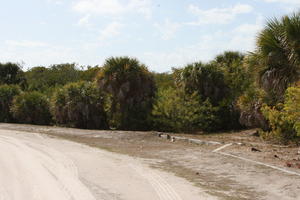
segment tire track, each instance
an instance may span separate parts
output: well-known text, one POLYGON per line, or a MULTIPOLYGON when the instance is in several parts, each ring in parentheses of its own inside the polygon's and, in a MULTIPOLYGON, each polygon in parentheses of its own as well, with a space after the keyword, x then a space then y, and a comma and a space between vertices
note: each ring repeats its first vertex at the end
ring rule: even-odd
MULTIPOLYGON (((88 189, 82 184, 78 178, 78 171, 76 165, 69 159, 61 153, 55 150, 40 144, 35 143, 6 136, 0 136, 0 141, 2 148, 8 148, 11 150, 6 153, 11 154, 13 161, 17 165, 7 173, 17 172, 17 176, 12 177, 14 185, 8 185, 8 187, 17 187, 22 189, 18 191, 17 197, 21 197, 24 192, 27 196, 29 195, 34 200, 44 200, 46 196, 51 199, 47 190, 52 188, 56 194, 51 194, 51 196, 58 196, 60 197, 55 199, 70 200, 95 200, 95 199, 88 189), (27 185, 23 187, 24 182, 29 185, 27 185)), ((3 188, 0 195, 0 200, 9 200, 10 198, 3 192, 3 188)))
POLYGON ((160 200, 182 200, 182 199, 178 194, 162 177, 148 169, 146 169, 138 164, 135 165, 131 164, 130 163, 130 167, 135 170, 138 174, 146 179, 150 184, 156 192, 160 200))

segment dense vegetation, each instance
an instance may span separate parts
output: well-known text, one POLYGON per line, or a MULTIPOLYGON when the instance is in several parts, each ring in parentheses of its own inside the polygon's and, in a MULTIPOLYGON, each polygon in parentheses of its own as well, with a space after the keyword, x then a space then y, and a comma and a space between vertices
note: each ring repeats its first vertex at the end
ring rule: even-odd
POLYGON ((300 12, 269 21, 257 37, 257 47, 254 52, 245 54, 228 51, 216 56, 212 61, 206 63, 200 62, 192 63, 180 68, 175 68, 169 73, 160 73, 150 72, 146 66, 136 59, 127 57, 114 57, 107 59, 102 66, 88 67, 79 67, 74 64, 61 64, 48 67, 40 66, 34 67, 27 71, 23 71, 19 64, 11 63, 0 63, 0 122, 15 122, 39 124, 54 124, 72 127, 95 129, 150 130, 181 132, 205 132, 240 129, 249 127, 262 129, 260 133, 263 138, 270 139, 281 142, 299 141, 300 133, 300 12))
POLYGON ((104 110, 104 97, 102 93, 96 87, 94 83, 90 82, 79 82, 75 83, 70 83, 59 89, 55 93, 52 98, 51 110, 55 121, 59 124, 71 127, 83 128, 96 129, 107 129, 108 127, 106 114, 104 110))

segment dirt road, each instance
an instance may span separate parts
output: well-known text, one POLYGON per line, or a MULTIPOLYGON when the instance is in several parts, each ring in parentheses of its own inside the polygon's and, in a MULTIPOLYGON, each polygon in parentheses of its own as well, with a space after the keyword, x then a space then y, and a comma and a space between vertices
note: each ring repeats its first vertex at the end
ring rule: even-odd
POLYGON ((300 200, 300 171, 295 164, 299 163, 300 159, 297 147, 288 147, 274 146, 246 133, 228 133, 212 135, 191 135, 185 134, 180 136, 225 143, 218 145, 199 145, 177 140, 173 141, 158 137, 156 132, 140 132, 85 130, 58 127, 0 123, 0 200, 39 199, 73 199, 136 200, 195 200, 210 199, 233 200, 300 200), (252 147, 258 148, 262 152, 252 152, 252 147), (241 142, 245 145, 223 145, 241 142), (288 168, 285 162, 290 162, 294 165, 288 168))
POLYGON ((149 168, 142 159, 134 158, 129 156, 117 154, 76 143, 59 139, 51 138, 46 135, 36 134, 26 132, 9 130, 0 130, 0 200, 111 200, 194 200, 217 199, 201 190, 182 178, 177 177, 172 174, 149 168))

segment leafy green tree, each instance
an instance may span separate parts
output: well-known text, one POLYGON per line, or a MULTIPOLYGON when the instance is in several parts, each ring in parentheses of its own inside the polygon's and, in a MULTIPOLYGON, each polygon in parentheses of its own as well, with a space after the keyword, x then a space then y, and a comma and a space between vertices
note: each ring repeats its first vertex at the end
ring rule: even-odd
POLYGON ((157 87, 159 89, 166 89, 172 87, 174 88, 175 86, 174 81, 174 77, 173 73, 157 73, 153 72, 154 79, 157 87))
POLYGON ((300 77, 300 12, 299 12, 289 16, 284 16, 280 19, 269 20, 265 28, 259 35, 257 39, 257 51, 255 53, 259 61, 259 65, 257 65, 257 70, 259 74, 261 87, 262 86, 270 96, 274 98, 274 102, 282 102, 284 97, 285 90, 294 83, 298 81, 300 77))
POLYGON ((28 90, 35 90, 44 91, 48 89, 51 85, 49 79, 49 73, 50 69, 40 66, 41 67, 36 67, 32 68, 26 72, 25 73, 28 85, 28 90))
POLYGON ((101 68, 99 66, 91 67, 89 66, 86 70, 82 70, 80 73, 80 80, 85 81, 94 81, 101 68))
POLYGON ((31 91, 39 91, 45 93, 45 94, 52 93, 53 89, 59 87, 63 86, 68 83, 72 82, 76 82, 80 80, 80 70, 78 69, 77 68, 75 64, 60 64, 58 65, 53 65, 48 68, 44 67, 36 67, 32 68, 28 71, 25 74, 27 80, 28 86, 28 90, 31 91))
POLYGON ((239 114, 235 108, 234 100, 233 100, 230 86, 226 82, 225 76, 220 66, 219 66, 214 62, 207 64, 199 63, 195 63, 188 65, 182 69, 175 69, 174 71, 176 84, 179 88, 183 88, 186 93, 191 94, 196 91, 200 96, 202 102, 209 101, 214 107, 218 107, 218 118, 221 119, 220 123, 214 125, 216 130, 221 130, 234 129, 241 128, 238 120, 239 114))
POLYGON ((151 112, 153 100, 156 88, 153 76, 148 70, 146 66, 135 59, 127 57, 114 57, 107 59, 97 78, 98 86, 110 96, 109 104, 109 113, 111 114, 110 119, 116 124, 113 124, 116 128, 128 130, 145 130, 149 128, 149 115, 151 112))
POLYGON ((251 74, 248 70, 247 65, 245 65, 245 60, 247 60, 247 56, 245 59, 245 55, 239 52, 227 51, 215 57, 211 64, 216 66, 222 72, 224 76, 224 83, 228 89, 225 97, 223 101, 219 105, 220 111, 219 116, 223 119, 226 129, 238 129, 243 127, 241 126, 246 124, 241 122, 246 122, 249 118, 247 120, 243 120, 246 112, 239 113, 241 111, 238 107, 237 103, 239 98, 245 91, 249 89, 253 81, 251 74))
POLYGON ((11 106, 11 111, 13 115, 13 116, 18 122, 25 123, 41 125, 46 125, 50 124, 51 120, 51 117, 49 103, 48 99, 42 94, 36 91, 32 91, 34 92, 24 92, 14 98, 12 108, 11 106))
POLYGON ((10 107, 11 109, 13 99, 15 96, 20 94, 20 90, 19 86, 13 85, 0 85, 0 122, 13 122, 14 120, 12 115, 10 111, 10 107))
POLYGON ((212 62, 212 64, 216 65, 222 72, 224 75, 224 81, 226 85, 230 88, 229 93, 230 91, 230 101, 235 102, 240 95, 248 88, 251 83, 252 79, 246 68, 244 64, 244 59, 245 57, 243 53, 237 52, 227 51, 217 56, 216 57, 212 62))
POLYGON ((94 83, 88 82, 78 82, 76 83, 71 83, 66 85, 62 88, 57 90, 54 95, 52 99, 52 103, 51 110, 55 121, 59 124, 65 125, 71 127, 93 129, 107 129, 108 127, 106 114, 104 110, 104 99, 103 95, 97 88, 94 83))
POLYGON ((157 130, 164 131, 186 132, 195 131, 214 131, 217 126, 218 120, 216 116, 218 109, 212 106, 212 104, 207 100, 203 102, 199 99, 199 95, 195 92, 191 94, 186 94, 183 90, 171 88, 160 90, 153 108, 152 115, 154 126, 157 130))
POLYGON ((0 84, 18 84, 23 87, 26 85, 26 81, 24 77, 24 74, 20 66, 20 65, 13 63, 7 62, 9 63, 0 63, 0 84))
POLYGON ((224 76, 222 72, 218 69, 216 65, 212 64, 205 64, 198 62, 198 63, 189 64, 185 68, 181 69, 174 69, 175 79, 177 86, 182 87, 188 93, 197 92, 201 97, 205 101, 208 97, 213 105, 218 105, 225 98, 228 93, 229 89, 225 82, 224 76))

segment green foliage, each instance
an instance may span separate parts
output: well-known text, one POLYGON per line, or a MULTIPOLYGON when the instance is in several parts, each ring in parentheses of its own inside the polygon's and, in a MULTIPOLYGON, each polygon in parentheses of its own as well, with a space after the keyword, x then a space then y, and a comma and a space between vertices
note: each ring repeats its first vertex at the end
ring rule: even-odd
POLYGON ((84 70, 80 71, 80 80, 85 81, 94 81, 101 68, 97 66, 93 67, 90 67, 90 66, 86 69, 88 70, 84 70))
POLYGON ((287 89, 285 99, 284 111, 286 112, 287 117, 290 122, 294 124, 294 128, 296 131, 298 136, 300 137, 300 86, 296 86, 298 87, 291 87, 287 89))
POLYGON ((103 95, 96 87, 94 83, 88 82, 79 82, 77 83, 71 83, 56 91, 52 99, 52 103, 51 110, 55 120, 57 123, 71 127, 83 128, 92 129, 108 129, 106 114, 104 110, 104 100, 103 95))
POLYGON ((98 86, 107 93, 110 98, 108 102, 109 104, 110 121, 114 122, 113 126, 120 129, 131 130, 144 130, 149 129, 149 122, 148 118, 151 111, 156 88, 153 76, 148 70, 145 65, 141 64, 138 60, 127 57, 114 57, 106 60, 106 61, 97 78, 98 86))
POLYGON ((198 92, 201 96, 202 100, 210 99, 213 105, 218 105, 218 103, 224 99, 228 93, 228 89, 229 89, 225 83, 224 74, 218 69, 216 65, 212 64, 205 64, 198 62, 200 63, 195 63, 188 65, 182 69, 174 69, 175 79, 177 86, 182 87, 186 92, 190 93, 198 92))
POLYGON ((26 72, 25 75, 27 80, 28 86, 28 90, 33 91, 39 91, 45 93, 43 94, 48 94, 52 92, 53 92, 53 88, 60 87, 68 83, 72 82, 76 82, 80 80, 80 71, 77 69, 75 64, 60 64, 58 65, 53 65, 49 67, 51 68, 41 67, 35 67, 26 72))
POLYGON ((275 106, 269 106, 265 104, 262 108, 262 111, 267 120, 269 121, 271 130, 262 134, 266 137, 269 137, 277 139, 280 141, 285 142, 295 138, 296 136, 300 136, 300 87, 292 87, 288 88, 285 96, 285 100, 284 104, 279 103, 275 106))
POLYGON ((0 84, 18 84, 23 87, 26 85, 26 81, 24 77, 24 74, 19 65, 14 63, 4 63, 6 64, 0 63, 0 84))
MULTIPOLYGON (((262 128, 266 137, 273 137, 283 141, 287 141, 300 135, 300 113, 299 109, 300 101, 299 87, 297 83, 300 79, 300 12, 277 19, 269 20, 265 27, 257 37, 257 47, 255 51, 246 55, 238 52, 227 51, 219 55, 209 63, 196 62, 179 69, 173 69, 173 73, 159 73, 149 72, 146 66, 135 59, 127 57, 113 57, 106 60, 103 67, 98 66, 78 69, 75 64, 69 64, 53 65, 48 68, 42 67, 36 67, 31 69, 24 74, 19 65, 11 63, 0 64, 0 84, 11 84, 18 85, 27 91, 38 91, 52 98, 52 112, 57 123, 73 127, 88 128, 105 128, 109 127, 126 130, 148 130, 153 127, 158 130, 169 131, 210 131, 241 128, 242 126, 262 128), (95 81, 96 87, 92 82, 95 81)), ((0 89, 0 121, 12 121, 14 116, 19 122, 45 124, 50 123, 49 105, 46 97, 37 92, 29 93, 21 93, 17 86, 2 85, 0 89), (13 115, 9 113, 10 107, 13 115), (13 106, 11 103, 14 97, 13 106)))
POLYGON ((215 115, 218 109, 212 106, 208 99, 207 101, 201 102, 198 93, 187 94, 180 90, 177 90, 173 88, 163 89, 158 92, 158 96, 153 108, 152 113, 153 122, 155 128, 161 131, 165 131, 186 132, 199 130, 206 131, 213 131, 217 122, 217 118, 215 115))
POLYGON ((243 128, 239 121, 240 115, 240 110, 237 105, 238 99, 249 87, 251 83, 252 78, 245 65, 244 64, 245 55, 238 52, 227 51, 215 57, 211 64, 216 66, 221 71, 224 76, 224 83, 228 89, 225 96, 223 100, 218 102, 219 107, 219 111, 218 116, 223 120, 221 125, 222 129, 238 129, 243 128))
POLYGON ((241 91, 249 85, 245 83, 246 78, 243 73, 245 72, 242 65, 243 56, 235 52, 226 52, 223 54, 218 56, 215 60, 208 64, 198 63, 191 64, 182 69, 175 69, 174 72, 177 86, 183 88, 187 93, 191 94, 196 91, 200 96, 202 101, 209 99, 213 106, 218 108, 217 116, 220 120, 219 123, 214 125, 214 129, 216 130, 239 129, 241 126, 238 120, 239 118, 239 112, 236 105, 237 98, 243 92, 241 91), (240 78, 236 77, 240 76, 240 78))
POLYGON ((260 77, 260 84, 270 96, 274 97, 274 103, 283 102, 285 90, 293 83, 298 82, 300 75, 300 11, 290 16, 284 16, 280 19, 269 20, 266 27, 259 35, 257 41, 257 50, 256 55, 259 61, 259 65, 257 66, 257 70, 260 77))
POLYGON ((18 122, 25 123, 42 125, 46 125, 50 123, 51 121, 51 115, 49 109, 49 102, 47 98, 42 94, 38 92, 34 91, 35 92, 26 92, 22 93, 14 98, 12 108, 11 106, 11 111, 14 117, 18 122))
POLYGON ((174 82, 174 78, 172 73, 156 73, 154 72, 153 74, 156 85, 158 89, 166 89, 172 87, 174 88, 175 87, 174 82))
POLYGON ((222 54, 218 55, 212 63, 218 67, 218 69, 220 69, 224 75, 224 80, 225 84, 229 87, 229 91, 230 95, 228 95, 230 99, 230 101, 236 101, 236 100, 249 86, 251 82, 251 77, 246 68, 244 65, 244 60, 245 56, 238 52, 236 52, 227 51, 222 54))
POLYGON ((14 122, 13 117, 10 111, 10 107, 11 109, 13 99, 15 96, 20 94, 20 89, 18 86, 14 85, 0 85, 0 122, 14 122))
POLYGON ((269 102, 266 94, 263 89, 258 88, 255 84, 251 84, 251 85, 248 89, 244 91, 244 94, 239 97, 237 102, 237 106, 240 111, 240 115, 239 120, 240 124, 241 124, 249 128, 263 128, 261 129, 266 130, 270 127, 268 127, 268 123, 263 115, 261 111, 262 105, 267 102, 269 102))

